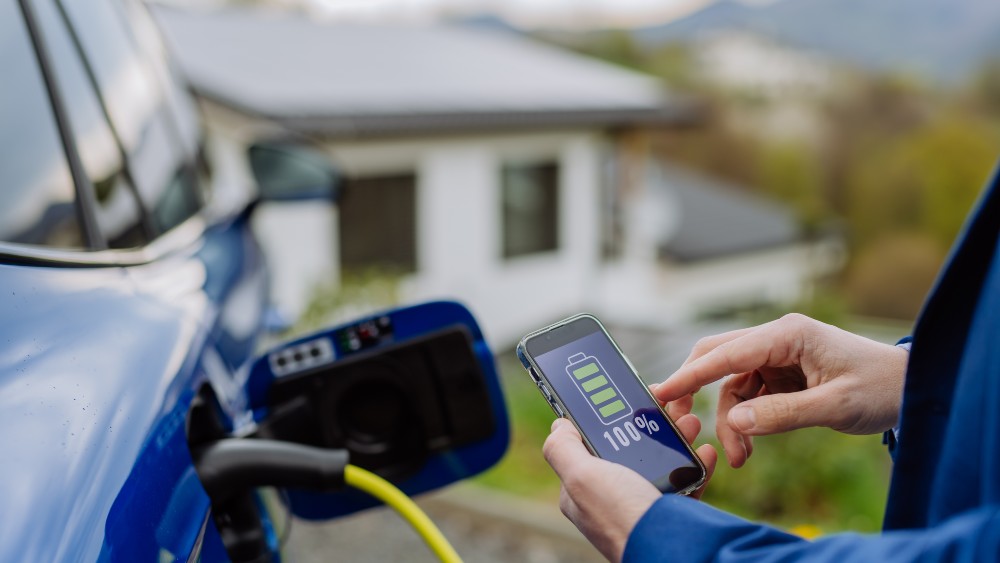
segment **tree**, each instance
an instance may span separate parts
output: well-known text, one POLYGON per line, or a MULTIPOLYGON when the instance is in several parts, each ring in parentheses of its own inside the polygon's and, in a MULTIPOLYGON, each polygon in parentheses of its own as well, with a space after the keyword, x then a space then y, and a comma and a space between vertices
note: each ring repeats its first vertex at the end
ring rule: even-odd
POLYGON ((955 113, 935 119, 905 136, 870 140, 861 148, 848 177, 850 198, 849 213, 855 247, 878 238, 885 233, 906 230, 925 233, 944 246, 950 245, 958 233, 969 210, 973 205, 997 158, 1000 140, 991 128, 966 115, 955 113))

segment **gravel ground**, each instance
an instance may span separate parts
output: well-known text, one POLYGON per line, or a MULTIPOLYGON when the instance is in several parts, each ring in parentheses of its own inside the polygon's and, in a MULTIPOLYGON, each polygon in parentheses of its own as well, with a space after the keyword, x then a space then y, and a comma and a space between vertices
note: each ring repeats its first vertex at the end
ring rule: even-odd
MULTIPOLYGON (((444 491, 419 497, 416 501, 438 525, 463 559, 469 563, 527 563, 598 562, 604 559, 562 515, 555 505, 517 498, 467 485, 456 485, 444 491)), ((388 508, 380 507, 327 523, 316 523, 298 520, 293 522, 284 554, 287 561, 306 563, 331 562, 432 562, 437 561, 423 542, 401 518, 388 508)))

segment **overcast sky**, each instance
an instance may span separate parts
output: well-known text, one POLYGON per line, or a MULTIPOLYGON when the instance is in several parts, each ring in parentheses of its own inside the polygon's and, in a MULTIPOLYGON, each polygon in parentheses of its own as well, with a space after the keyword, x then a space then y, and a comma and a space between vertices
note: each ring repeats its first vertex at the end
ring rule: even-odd
MULTIPOLYGON (((385 20, 398 19, 430 19, 443 12, 458 13, 476 13, 489 12, 499 14, 520 25, 533 26, 573 27, 587 25, 652 25, 675 18, 709 3, 715 0, 307 0, 323 14, 339 19, 385 20)), ((768 0, 743 0, 749 2, 759 2, 768 0)))

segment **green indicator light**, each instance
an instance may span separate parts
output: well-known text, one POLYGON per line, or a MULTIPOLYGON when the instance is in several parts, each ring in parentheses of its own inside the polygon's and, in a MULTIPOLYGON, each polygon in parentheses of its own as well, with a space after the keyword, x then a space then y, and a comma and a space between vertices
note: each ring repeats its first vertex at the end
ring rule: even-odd
POLYGON ((591 363, 584 366, 573 371, 574 376, 578 379, 583 379, 591 375, 600 371, 600 370, 596 363, 591 363))
POLYGON ((590 396, 591 401, 596 405, 601 404, 618 396, 615 390, 611 388, 608 388, 600 392, 594 394, 590 396))
POLYGON ((600 375, 589 380, 582 382, 581 385, 584 391, 588 393, 603 386, 607 385, 608 382, 604 375, 600 375))
POLYGON ((607 417, 619 412, 626 408, 621 400, 617 400, 612 403, 600 408, 599 410, 602 416, 607 417))

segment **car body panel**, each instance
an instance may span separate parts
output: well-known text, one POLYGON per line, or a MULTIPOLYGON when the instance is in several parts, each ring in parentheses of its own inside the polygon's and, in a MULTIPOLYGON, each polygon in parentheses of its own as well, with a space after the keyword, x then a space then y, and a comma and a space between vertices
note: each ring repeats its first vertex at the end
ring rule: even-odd
POLYGON ((0 441, 6 448, 0 460, 0 477, 6 485, 5 501, 0 507, 0 560, 144 560, 166 556, 187 559, 205 532, 209 501, 194 472, 185 437, 185 417, 197 387, 209 381, 234 415, 245 402, 238 374, 248 364, 259 330, 267 291, 262 260, 243 216, 228 222, 208 229, 200 242, 152 264, 122 268, 58 268, 0 264, 0 308, 6 318, 0 340, 0 441))

